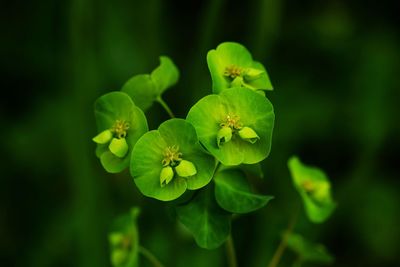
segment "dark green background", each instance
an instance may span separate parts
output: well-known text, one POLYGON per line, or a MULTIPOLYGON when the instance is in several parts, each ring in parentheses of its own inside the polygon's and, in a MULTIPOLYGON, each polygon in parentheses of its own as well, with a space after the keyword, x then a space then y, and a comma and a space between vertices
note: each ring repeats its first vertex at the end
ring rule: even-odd
MULTIPOLYGON (((331 178, 338 209, 325 225, 310 225, 302 214, 296 230, 311 239, 323 242, 336 257, 335 266, 399 266, 399 166, 400 135, 399 116, 399 16, 394 1, 264 1, 260 0, 242 1, 167 1, 157 0, 135 1, 76 0, 70 1, 16 1, 0 4, 1 26, 1 125, 0 260, 2 266, 97 266, 110 266, 106 233, 112 218, 137 204, 143 209, 139 221, 142 244, 150 249, 168 266, 226 266, 224 248, 208 251, 197 248, 192 238, 176 224, 172 214, 163 203, 142 197, 127 174, 107 175, 94 155, 95 144, 90 139, 96 134, 93 107, 94 99, 111 90, 119 90, 123 83, 134 74, 149 72, 158 65, 158 56, 165 53, 175 61, 181 72, 180 83, 165 94, 165 98, 178 117, 185 117, 190 106, 203 96, 210 93, 211 84, 206 63, 206 52, 225 40, 242 42, 267 68, 275 88, 268 96, 275 106, 276 124, 271 155, 264 163, 265 180, 257 183, 258 191, 277 196, 266 208, 234 220, 233 231, 240 266, 266 266, 299 199, 291 184, 286 162, 289 156, 297 153, 306 163, 322 167, 331 178)), ((151 129, 168 117, 158 105, 148 112, 151 129)), ((295 255, 287 251, 280 266, 290 266, 295 255)))

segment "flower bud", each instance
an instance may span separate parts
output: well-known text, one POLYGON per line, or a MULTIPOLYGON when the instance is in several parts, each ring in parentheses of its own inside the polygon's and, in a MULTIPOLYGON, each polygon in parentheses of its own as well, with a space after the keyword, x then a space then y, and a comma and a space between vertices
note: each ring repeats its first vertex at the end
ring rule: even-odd
POLYGON ((165 167, 163 167, 160 173, 160 186, 163 187, 167 185, 172 180, 174 176, 174 172, 172 168, 173 167, 167 166, 165 167))
POLYGON ((179 165, 175 167, 175 170, 179 176, 183 177, 187 177, 195 175, 197 172, 196 168, 192 162, 185 160, 181 160, 183 161, 180 161, 179 165))
POLYGON ((232 129, 229 127, 223 127, 218 131, 217 136, 217 143, 218 147, 220 147, 225 143, 229 142, 231 140, 232 136, 232 129))
POLYGON ((113 135, 110 129, 107 130, 103 131, 92 139, 95 142, 99 144, 105 144, 109 142, 112 139, 113 135))
POLYGON ((260 139, 256 132, 252 129, 249 127, 243 127, 238 133, 240 137, 244 140, 249 142, 253 144, 258 140, 260 139))
POLYGON ((257 79, 265 72, 262 70, 252 68, 248 68, 245 73, 244 76, 245 80, 250 81, 257 79))
POLYGON ((125 138, 117 139, 119 138, 113 138, 109 146, 109 150, 116 156, 120 158, 122 158, 127 154, 128 150, 128 145, 125 138))

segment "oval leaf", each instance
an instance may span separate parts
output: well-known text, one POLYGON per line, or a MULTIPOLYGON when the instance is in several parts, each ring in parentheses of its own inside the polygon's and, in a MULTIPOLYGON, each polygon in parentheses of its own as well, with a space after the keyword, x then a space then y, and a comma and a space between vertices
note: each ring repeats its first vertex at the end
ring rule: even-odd
POLYGON ((211 188, 209 188, 200 191, 187 205, 179 206, 176 209, 179 221, 188 228, 188 229, 193 235, 197 244, 203 248, 210 249, 214 249, 223 244, 229 235, 231 226, 230 224, 231 220, 231 215, 219 207, 215 201, 211 188))
POLYGON ((135 75, 124 84, 121 90, 129 95, 141 109, 146 110, 151 107, 154 101, 158 99, 164 91, 176 84, 179 78, 179 72, 177 68, 170 58, 164 56, 160 56, 160 64, 157 68, 153 70, 151 74, 143 74, 135 75))
POLYGON ((237 213, 246 213, 254 211, 261 208, 267 204, 274 197, 270 196, 257 194, 251 192, 250 187, 244 173, 239 170, 226 170, 217 173, 214 178, 215 186, 215 196, 218 203, 221 207, 230 212, 237 213))

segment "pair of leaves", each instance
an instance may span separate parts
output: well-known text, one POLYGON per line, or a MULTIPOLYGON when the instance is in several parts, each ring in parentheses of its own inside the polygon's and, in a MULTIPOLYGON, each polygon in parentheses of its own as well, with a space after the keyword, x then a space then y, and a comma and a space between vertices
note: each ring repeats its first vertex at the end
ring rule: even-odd
POLYGON ((272 134, 274 123, 274 114, 273 107, 269 100, 263 96, 245 88, 230 88, 232 89, 222 91, 220 95, 210 95, 203 98, 194 105, 190 110, 187 116, 187 120, 195 127, 200 141, 208 151, 222 163, 228 166, 233 166, 241 164, 255 164, 265 159, 269 154, 271 146, 272 134), (218 133, 221 128, 221 124, 226 120, 228 116, 236 118, 241 125, 252 128, 259 136, 259 140, 255 143, 251 143, 241 139, 238 135, 234 135, 230 141, 218 147, 217 138, 218 133))
POLYGON ((112 266, 117 267, 135 267, 139 266, 138 264, 139 242, 139 234, 137 226, 137 218, 139 214, 139 209, 135 207, 131 209, 130 213, 121 216, 116 219, 113 224, 109 234, 110 254, 112 266))
POLYGON ((215 167, 215 161, 213 157, 206 153, 199 143, 194 127, 189 123, 182 119, 170 119, 159 126, 158 130, 153 130, 143 135, 136 144, 133 150, 130 170, 135 183, 140 191, 145 195, 159 200, 166 201, 174 200, 183 194, 187 189, 191 190, 195 190, 205 186, 211 181, 215 167), (193 163, 197 171, 195 175, 188 177, 181 177, 176 173, 170 183, 161 188, 160 183, 160 175, 163 165, 164 153, 168 147, 174 147, 178 148, 184 160, 189 161, 193 163))
POLYGON ((160 65, 149 74, 142 74, 136 75, 127 81, 123 86, 121 90, 131 96, 131 97, 140 108, 145 111, 152 106, 154 102, 161 98, 162 93, 167 89, 171 87, 176 84, 179 78, 179 71, 171 59, 165 56, 160 56, 160 65))
POLYGON ((328 218, 333 212, 336 207, 336 203, 332 199, 330 187, 331 187, 329 179, 323 171, 315 167, 308 166, 302 163, 298 157, 292 156, 287 163, 291 173, 293 184, 301 197, 309 220, 315 223, 321 223, 328 219, 328 218))
POLYGON ((252 193, 244 173, 240 170, 236 169, 227 169, 216 173, 214 179, 215 185, 203 189, 188 203, 182 206, 177 207, 178 218, 189 230, 193 235, 198 245, 203 248, 212 249, 219 247, 228 238, 230 231, 231 213, 246 213, 254 211, 266 205, 273 197, 252 193))
POLYGON ((333 263, 334 258, 333 257, 322 244, 316 244, 309 241, 304 238, 298 234, 293 233, 288 235, 287 240, 287 244, 288 248, 295 252, 298 256, 300 262, 311 262, 323 264, 329 264, 333 263))
POLYGON ((128 147, 128 151, 124 157, 120 158, 113 154, 109 149, 108 144, 97 144, 96 154, 100 159, 102 165, 107 172, 112 173, 117 173, 122 171, 129 166, 131 150, 137 141, 144 133, 148 131, 148 127, 146 118, 142 110, 136 106, 130 97, 126 94, 122 92, 110 92, 97 99, 95 103, 95 117, 99 133, 112 128, 117 120, 125 121, 129 124, 129 128, 127 131, 126 140, 128 147))
POLYGON ((254 90, 273 90, 268 74, 262 64, 253 60, 249 51, 241 44, 233 42, 220 43, 217 48, 209 51, 207 55, 207 61, 213 84, 213 92, 217 94, 226 89, 239 86, 248 88, 254 90), (233 73, 238 75, 239 82, 234 82, 232 77, 228 77, 227 72, 231 67, 233 73))

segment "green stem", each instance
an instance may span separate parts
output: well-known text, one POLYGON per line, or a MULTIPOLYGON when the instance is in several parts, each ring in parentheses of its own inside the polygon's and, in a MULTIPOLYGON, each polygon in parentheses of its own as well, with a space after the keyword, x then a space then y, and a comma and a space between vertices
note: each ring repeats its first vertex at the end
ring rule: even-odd
POLYGON ((237 267, 237 265, 236 254, 234 245, 232 235, 229 235, 228 239, 227 240, 225 246, 226 244, 226 250, 228 262, 228 266, 231 267, 237 267))
POLYGON ((141 246, 139 246, 139 253, 143 255, 154 267, 164 267, 164 266, 150 251, 145 248, 141 246))
POLYGON ((167 104, 161 97, 160 95, 157 99, 157 103, 158 101, 161 105, 166 111, 171 118, 175 118, 175 116, 167 104))
POLYGON ((297 208, 291 219, 287 228, 283 235, 283 236, 280 243, 277 248, 268 266, 269 267, 277 267, 280 261, 287 246, 287 241, 289 236, 293 230, 298 218, 299 208, 297 208))

